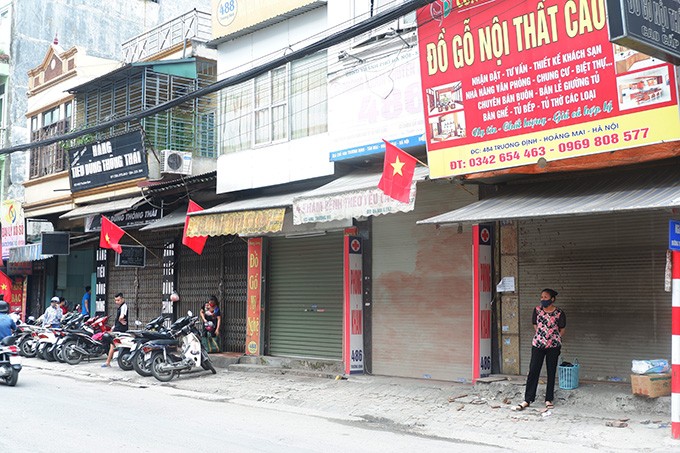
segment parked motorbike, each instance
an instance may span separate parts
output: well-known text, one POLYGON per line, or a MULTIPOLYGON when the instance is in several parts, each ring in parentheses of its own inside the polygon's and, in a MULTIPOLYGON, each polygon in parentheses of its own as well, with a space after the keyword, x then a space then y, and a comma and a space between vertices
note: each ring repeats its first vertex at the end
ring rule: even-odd
POLYGON ((148 362, 152 375, 161 382, 168 382, 183 371, 188 371, 200 365, 203 369, 210 370, 214 375, 216 371, 207 353, 200 343, 200 333, 197 326, 200 319, 188 311, 188 315, 177 320, 170 326, 170 333, 173 339, 159 340, 154 340, 147 343, 142 347, 145 357, 148 362))
POLYGON ((84 358, 92 359, 108 353, 112 341, 112 337, 106 324, 108 317, 102 317, 86 329, 77 330, 69 332, 63 342, 61 355, 65 362, 71 365, 78 365, 84 358), (97 330, 101 330, 97 333, 93 333, 97 330))
POLYGON ((38 343, 36 351, 36 357, 52 362, 57 360, 54 354, 54 347, 61 336, 62 328, 73 328, 81 322, 82 318, 76 313, 69 313, 62 318, 61 325, 63 327, 55 328, 44 327, 37 331, 37 339, 38 343))
MULTIPOLYGON (((151 321, 146 325, 144 330, 131 332, 134 336, 134 347, 130 348, 129 361, 136 372, 142 376, 147 377, 152 375, 150 370, 148 361, 145 360, 145 356, 142 350, 143 345, 152 340, 174 340, 170 333, 164 327, 165 317, 159 316, 151 321)), ((127 359, 124 355, 123 360, 127 359)))
POLYGON ((37 340, 37 334, 36 332, 42 329, 42 327, 29 323, 22 323, 17 326, 17 332, 15 333, 16 339, 15 343, 19 350, 20 355, 27 357, 35 357, 38 343, 37 340))
POLYGON ((9 386, 15 386, 18 380, 19 373, 22 369, 21 358, 19 354, 19 348, 15 346, 16 338, 15 336, 7 336, 0 343, 0 380, 9 386))

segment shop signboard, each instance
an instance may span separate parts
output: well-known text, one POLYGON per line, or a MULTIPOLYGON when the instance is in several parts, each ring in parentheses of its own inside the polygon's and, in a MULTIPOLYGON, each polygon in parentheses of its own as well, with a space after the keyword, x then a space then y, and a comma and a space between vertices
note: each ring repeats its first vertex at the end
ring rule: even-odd
POLYGON ((608 42, 606 0, 549 0, 537 3, 520 0, 509 5, 501 0, 455 2, 439 0, 418 12, 422 89, 429 165, 432 178, 440 178, 546 162, 677 140, 680 135, 675 68, 648 55, 608 42))
MULTIPOLYGON (((106 214, 107 218, 121 228, 146 225, 161 219, 163 216, 163 209, 147 203, 137 207, 117 213, 106 214)), ((101 214, 86 216, 84 224, 84 228, 86 232, 101 231, 101 214)))
POLYGON ((364 372, 363 317, 363 290, 362 237, 347 235, 344 238, 344 298, 345 302, 344 313, 344 340, 343 355, 346 374, 359 374, 364 372))
POLYGON ((246 30, 259 24, 268 23, 280 16, 286 17, 296 10, 302 10, 314 4, 321 4, 325 3, 318 0, 278 0, 274 2, 267 0, 212 0, 212 30, 213 38, 217 38, 246 29, 246 30))
MULTIPOLYGON (((423 111, 419 93, 420 87, 420 79, 417 48, 413 46, 380 58, 374 58, 361 64, 350 67, 340 66, 328 82, 328 97, 334 101, 328 104, 328 122, 330 141, 333 145, 330 155, 330 161, 339 161, 386 152, 382 138, 403 149, 425 145, 425 139, 422 118, 423 111)), ((341 62, 335 65, 345 65, 341 62)))
POLYGON ((680 0, 607 0, 607 8, 609 15, 609 38, 613 42, 658 58, 675 65, 680 65, 680 0))
POLYGON ((2 254, 2 260, 9 259, 9 252, 11 247, 20 247, 25 245, 25 222, 23 209, 21 203, 15 200, 2 200, 1 242, 2 254))
POLYGON ((113 137, 107 140, 73 148, 69 150, 70 168, 69 174, 70 178, 71 191, 76 192, 130 180, 147 177, 148 173, 147 158, 141 130, 113 137))
POLYGON ((669 220, 669 250, 680 251, 680 221, 674 220, 669 220))

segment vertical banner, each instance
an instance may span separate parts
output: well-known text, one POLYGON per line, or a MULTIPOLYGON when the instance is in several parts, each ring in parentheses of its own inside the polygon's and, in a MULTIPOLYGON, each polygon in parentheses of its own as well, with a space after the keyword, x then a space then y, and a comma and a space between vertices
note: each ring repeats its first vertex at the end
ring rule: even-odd
POLYGON ((95 262, 96 270, 95 304, 95 315, 106 315, 107 278, 107 249, 98 248, 96 252, 96 258, 95 262))
POLYGON ((162 295, 163 299, 162 306, 162 313, 167 323, 169 318, 174 320, 174 303, 169 299, 174 289, 174 273, 175 251, 175 241, 169 241, 164 244, 162 263, 162 295))
POLYGON ((9 249, 12 247, 17 247, 25 245, 24 213, 20 202, 10 199, 2 201, 1 235, 2 259, 5 260, 9 258, 9 249))
POLYGON ((10 297, 9 301, 10 309, 10 313, 15 311, 18 307, 21 311, 21 319, 25 321, 26 297, 26 290, 25 286, 26 278, 24 277, 15 277, 12 282, 12 285, 10 291, 10 297))
POLYGON ((357 236, 345 235, 344 240, 344 337, 343 358, 346 374, 354 374, 363 373, 364 369, 363 355, 364 350, 363 337, 363 295, 362 238, 357 236))
POLYGON ((248 272, 247 279, 248 283, 247 296, 247 318, 246 341, 246 355, 261 355, 261 300, 262 294, 261 287, 263 262, 262 258, 263 242, 263 238, 248 238, 248 272))
POLYGON ((473 226, 473 255, 474 259, 473 286, 473 330, 474 334, 473 353, 473 380, 490 375, 491 371, 491 311, 492 291, 491 287, 492 273, 492 224, 482 224, 473 226))

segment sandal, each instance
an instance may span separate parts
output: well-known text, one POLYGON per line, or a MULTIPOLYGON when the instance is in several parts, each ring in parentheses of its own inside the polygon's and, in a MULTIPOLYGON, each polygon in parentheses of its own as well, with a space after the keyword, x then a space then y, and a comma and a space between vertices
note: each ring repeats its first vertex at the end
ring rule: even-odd
POLYGON ((554 404, 550 401, 546 401, 545 404, 546 409, 554 409, 554 404))
POLYGON ((513 407, 512 408, 513 411, 521 411, 528 407, 529 407, 530 403, 523 401, 523 402, 513 407))

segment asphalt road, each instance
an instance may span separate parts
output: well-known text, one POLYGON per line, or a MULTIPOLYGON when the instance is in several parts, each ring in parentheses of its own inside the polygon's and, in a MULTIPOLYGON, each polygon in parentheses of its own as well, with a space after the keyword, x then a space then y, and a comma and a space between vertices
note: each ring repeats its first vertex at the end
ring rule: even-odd
POLYGON ((49 375, 47 370, 23 368, 18 385, 12 388, 0 384, 0 397, 3 419, 0 425, 0 452, 252 452, 445 452, 495 452, 499 449, 403 434, 385 429, 366 429, 364 421, 333 419, 281 410, 243 405, 227 401, 208 401, 196 398, 195 393, 178 391, 164 386, 142 388, 92 379, 72 378, 49 375))

